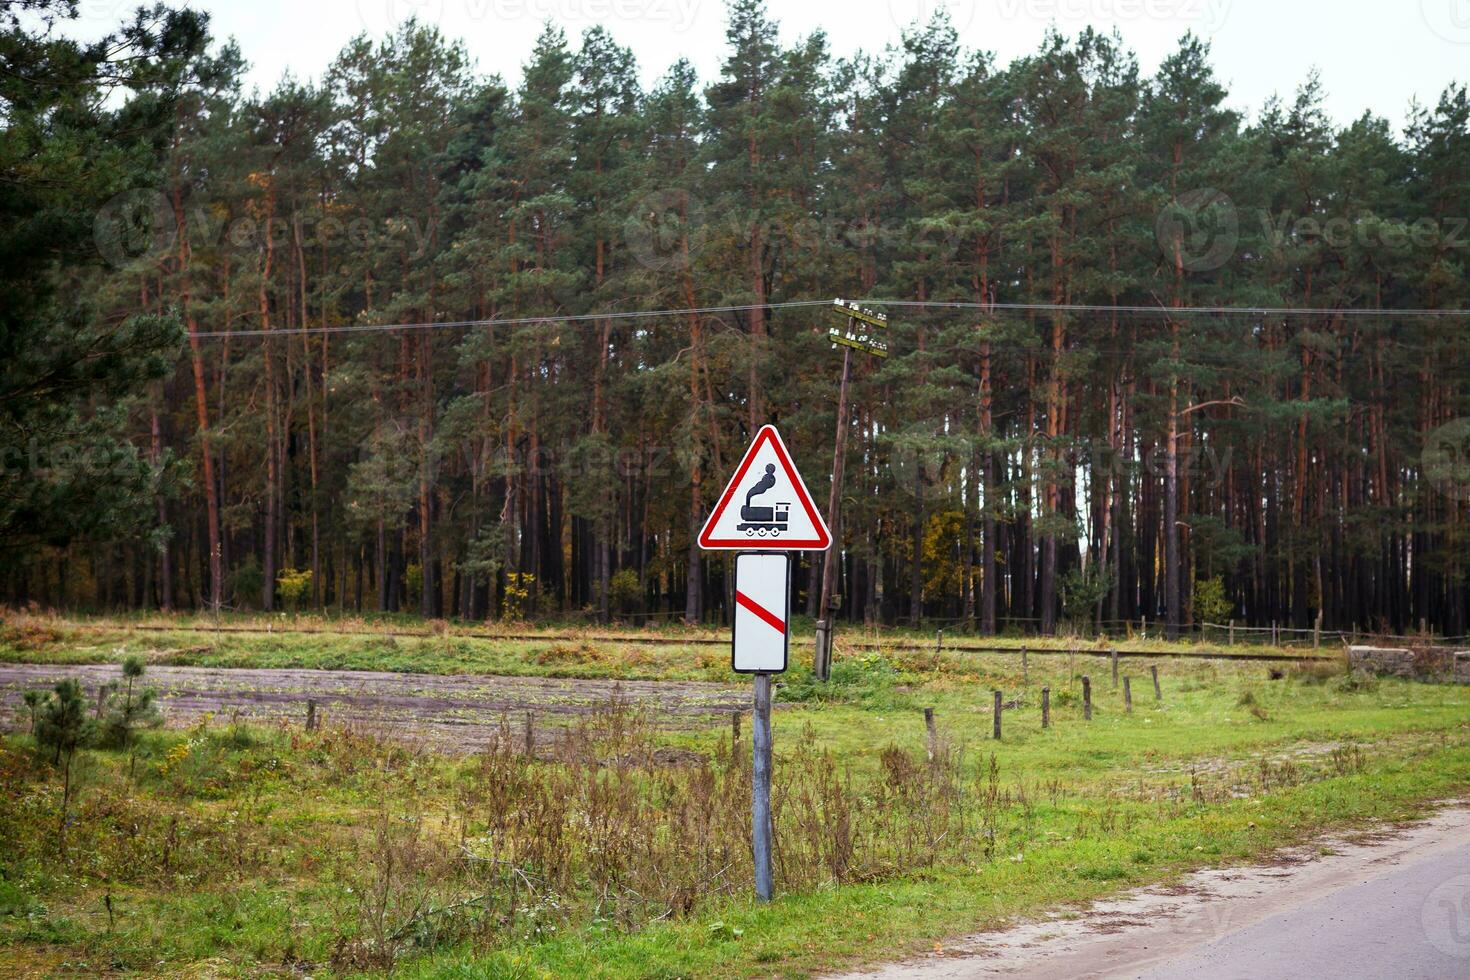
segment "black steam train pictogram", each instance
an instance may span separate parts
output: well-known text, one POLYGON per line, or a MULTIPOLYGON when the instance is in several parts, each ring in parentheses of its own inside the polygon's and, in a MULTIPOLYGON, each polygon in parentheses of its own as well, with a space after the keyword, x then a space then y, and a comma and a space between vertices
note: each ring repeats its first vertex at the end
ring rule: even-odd
POLYGON ((747 523, 738 524, 736 530, 745 532, 749 536, 777 536, 788 529, 790 502, 779 502, 771 506, 751 506, 751 500, 774 487, 776 481, 774 464, 766 464, 765 475, 747 492, 745 502, 740 511, 740 518, 747 523))

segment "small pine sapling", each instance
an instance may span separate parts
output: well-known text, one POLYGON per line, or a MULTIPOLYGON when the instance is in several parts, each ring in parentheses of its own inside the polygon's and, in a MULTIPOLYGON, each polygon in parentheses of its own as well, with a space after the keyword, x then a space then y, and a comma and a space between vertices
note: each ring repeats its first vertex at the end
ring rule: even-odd
POLYGON ((79 682, 68 678, 55 685, 52 696, 46 701, 39 715, 36 736, 38 744, 54 750, 53 762, 63 769, 63 796, 58 827, 59 852, 64 859, 66 852, 66 822, 72 794, 73 763, 77 750, 90 742, 95 735, 96 723, 87 717, 87 707, 79 682))
POLYGON ((38 690, 29 690, 23 693, 23 701, 30 713, 30 725, 29 732, 32 736, 36 735, 38 715, 41 708, 49 696, 46 692, 38 690))
POLYGON ((99 743, 107 747, 126 748, 129 752, 129 779, 133 778, 136 761, 136 734, 139 729, 157 727, 163 723, 163 717, 156 703, 157 692, 151 688, 136 689, 136 684, 145 674, 145 664, 141 657, 133 655, 126 658, 122 665, 123 681, 112 698, 100 735, 99 743))

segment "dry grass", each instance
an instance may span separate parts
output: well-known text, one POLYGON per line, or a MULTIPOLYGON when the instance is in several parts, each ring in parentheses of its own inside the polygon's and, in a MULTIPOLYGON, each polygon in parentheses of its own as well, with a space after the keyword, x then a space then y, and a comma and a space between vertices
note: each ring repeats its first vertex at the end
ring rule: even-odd
MULTIPOLYGON (((335 944, 334 960, 342 967, 386 967, 411 948, 463 942, 485 949, 546 936, 572 921, 601 921, 620 929, 635 929, 654 921, 688 916, 714 900, 747 893, 753 886, 750 862, 750 766, 721 740, 711 754, 669 751, 656 745, 656 732, 644 710, 615 700, 563 732, 549 753, 527 755, 519 730, 507 723, 495 743, 461 776, 451 808, 432 814, 399 793, 396 804, 385 795, 373 812, 371 829, 343 854, 339 872, 354 897, 339 919, 346 925, 335 944)), ((871 882, 993 854, 999 813, 1030 806, 1022 780, 1020 792, 1001 788, 1000 767, 993 756, 972 771, 959 751, 942 740, 932 759, 892 744, 882 751, 879 775, 859 778, 807 733, 783 753, 773 788, 774 865, 782 890, 801 893, 850 882, 871 882)))

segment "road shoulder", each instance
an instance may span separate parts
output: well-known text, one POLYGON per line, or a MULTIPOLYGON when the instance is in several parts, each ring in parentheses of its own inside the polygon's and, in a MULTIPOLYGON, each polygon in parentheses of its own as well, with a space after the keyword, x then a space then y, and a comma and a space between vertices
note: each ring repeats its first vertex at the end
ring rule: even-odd
POLYGON ((1155 886, 1096 903, 1081 911, 1069 910, 1000 930, 968 936, 943 944, 939 953, 834 976, 831 980, 952 980, 956 978, 1054 978, 1133 976, 1273 917, 1299 909, 1340 890, 1388 874, 1405 864, 1428 861, 1470 844, 1470 804, 1459 801, 1416 823, 1384 826, 1368 832, 1339 833, 1278 852, 1271 861, 1247 866, 1196 871, 1169 885, 1155 886))

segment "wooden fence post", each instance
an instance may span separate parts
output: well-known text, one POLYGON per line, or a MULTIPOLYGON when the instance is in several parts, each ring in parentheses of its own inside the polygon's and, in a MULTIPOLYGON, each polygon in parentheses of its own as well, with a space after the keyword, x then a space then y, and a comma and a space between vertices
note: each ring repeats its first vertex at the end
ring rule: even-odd
POLYGON ((1151 671, 1153 685, 1155 692, 1156 700, 1162 700, 1162 696, 1158 669, 1157 665, 1151 665, 1150 669, 1151 671))
POLYGON ((1228 645, 1233 646, 1235 641, 1235 622, 1234 618, 1230 618, 1228 625, 1228 645))
POLYGON ((933 707, 925 707, 924 714, 927 736, 927 745, 928 757, 931 761, 935 759, 937 750, 937 730, 933 707))
POLYGON ((1119 679, 1119 656, 1117 648, 1111 648, 1111 658, 1112 685, 1115 690, 1118 687, 1119 679))
POLYGON ((1085 720, 1090 721, 1092 717, 1092 702, 1090 677, 1084 674, 1082 678, 1084 717, 1085 720))
POLYGON ((310 732, 315 731, 317 726, 316 709, 317 703, 315 699, 308 699, 307 706, 306 731, 310 732))
POLYGON ((1029 684, 1029 665, 1028 650, 1024 645, 1021 649, 1021 657, 1023 672, 1023 684, 1029 684))
POLYGON ((1123 687, 1125 707, 1125 712, 1132 713, 1131 679, 1128 675, 1123 676, 1123 687))
POLYGON ((993 690, 993 738, 999 741, 1002 737, 1002 692, 999 690, 993 690))
POLYGON ((1049 687, 1043 687, 1041 693, 1042 728, 1046 729, 1050 727, 1050 706, 1049 701, 1050 691, 1049 687))
POLYGON ((534 756, 534 711, 527 711, 525 718, 524 735, 524 748, 525 754, 528 758, 534 756))
POLYGON ((741 712, 737 710, 731 713, 732 758, 737 758, 739 753, 741 737, 741 712))

